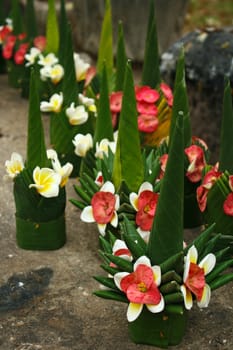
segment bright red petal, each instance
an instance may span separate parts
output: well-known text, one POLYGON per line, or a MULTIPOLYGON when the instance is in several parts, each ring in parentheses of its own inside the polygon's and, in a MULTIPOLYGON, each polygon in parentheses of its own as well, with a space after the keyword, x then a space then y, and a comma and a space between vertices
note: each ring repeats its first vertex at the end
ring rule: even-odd
POLYGON ((199 267, 197 264, 191 263, 190 264, 190 268, 189 272, 188 277, 185 282, 186 287, 195 295, 198 301, 200 301, 202 297, 204 288, 205 286, 205 282, 204 269, 199 267))
POLYGON ((100 224, 106 224, 110 222, 114 213, 115 207, 115 201, 116 203, 115 195, 109 192, 105 192, 102 191, 95 193, 93 197, 92 198, 91 203, 93 211, 93 215, 96 222, 100 224))
POLYGON ((225 214, 231 216, 233 216, 233 193, 229 193, 227 197, 225 201, 224 200, 223 209, 225 214))

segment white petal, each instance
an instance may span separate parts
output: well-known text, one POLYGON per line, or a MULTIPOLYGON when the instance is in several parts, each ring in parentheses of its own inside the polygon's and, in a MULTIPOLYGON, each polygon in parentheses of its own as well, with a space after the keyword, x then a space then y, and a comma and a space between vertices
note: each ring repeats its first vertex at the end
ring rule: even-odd
POLYGON ((118 289, 122 290, 121 287, 121 280, 125 277, 129 275, 129 273, 125 272, 118 272, 120 273, 116 273, 113 278, 114 278, 114 281, 118 289))
POLYGON ((117 227, 118 225, 118 216, 116 212, 114 212, 114 213, 110 222, 110 223, 113 227, 117 227))
POLYGON ((158 313, 164 310, 165 304, 163 296, 161 294, 161 299, 159 303, 159 304, 156 305, 152 304, 146 304, 147 307, 150 312, 154 313, 158 313))
POLYGON ((114 253, 119 250, 122 249, 128 249, 128 248, 123 240, 117 239, 116 240, 113 245, 112 250, 113 254, 114 253))
POLYGON ((136 270, 137 266, 143 264, 141 265, 145 265, 151 267, 151 264, 149 258, 145 256, 141 256, 141 257, 137 259, 134 265, 134 271, 136 270))
POLYGON ((144 184, 143 182, 141 186, 140 186, 138 194, 139 194, 144 191, 146 190, 151 191, 153 192, 153 188, 152 184, 148 182, 144 182, 144 184))
POLYGON ((104 236, 105 236, 105 232, 106 228, 107 225, 105 224, 101 224, 97 223, 98 230, 101 235, 104 236))
POLYGON ((119 209, 120 205, 120 197, 117 193, 115 196, 116 201, 115 206, 115 210, 117 211, 119 209))
POLYGON ((180 288, 183 295, 184 299, 185 308, 188 310, 190 310, 191 309, 193 305, 193 301, 191 292, 184 286, 186 285, 182 285, 181 288, 180 288))
POLYGON ((199 267, 204 268, 204 274, 206 275, 212 271, 215 266, 216 262, 216 258, 214 254, 211 253, 209 254, 204 258, 202 260, 199 264, 199 267))
POLYGON ((131 204, 136 211, 138 211, 138 196, 135 192, 131 192, 133 193, 130 193, 129 198, 129 200, 131 204))
POLYGON ((108 181, 107 182, 106 181, 102 187, 101 187, 100 191, 107 192, 109 192, 113 194, 115 193, 115 188, 112 182, 108 181))
POLYGON ((147 243, 149 242, 150 235, 150 231, 144 231, 139 227, 138 226, 137 231, 144 241, 147 243))
POLYGON ((143 304, 129 303, 129 305, 127 311, 127 318, 128 322, 132 322, 136 320, 139 316, 143 308, 143 304))
POLYGON ((93 222, 95 222, 95 220, 93 216, 93 211, 92 206, 88 206, 84 208, 81 213, 80 218, 82 221, 90 223, 93 222))
POLYGON ((156 265, 154 266, 152 266, 152 268, 154 275, 154 280, 156 285, 159 286, 161 282, 161 270, 160 266, 156 265))
POLYGON ((204 308, 208 307, 210 300, 211 294, 211 290, 208 284, 206 284, 204 288, 204 289, 201 301, 199 302, 197 302, 197 304, 200 308, 204 308))
POLYGON ((188 276, 190 265, 190 263, 197 263, 198 253, 196 248, 193 244, 188 251, 187 255, 185 259, 185 263, 184 270, 183 278, 184 282, 185 282, 188 276))

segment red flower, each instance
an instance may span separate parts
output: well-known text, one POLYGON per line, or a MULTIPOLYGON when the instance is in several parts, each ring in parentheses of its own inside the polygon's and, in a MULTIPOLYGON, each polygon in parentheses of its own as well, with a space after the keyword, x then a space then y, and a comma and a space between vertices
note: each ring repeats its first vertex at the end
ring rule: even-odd
POLYGON ((93 215, 96 222, 102 224, 106 224, 110 222, 114 214, 116 201, 115 195, 109 192, 105 192, 101 191, 96 193, 95 193, 92 198, 91 203, 93 210, 93 215))
POLYGON ((5 25, 7 26, 3 26, 0 30, 0 43, 2 43, 6 38, 12 31, 12 30, 9 26, 5 25))
POLYGON ((17 37, 20 41, 24 40, 26 37, 26 33, 20 33, 17 37))
POLYGON ((156 105, 154 104, 148 103, 143 101, 141 102, 137 102, 137 110, 139 114, 147 114, 156 116, 158 113, 158 109, 156 105))
POLYGON ((29 43, 24 43, 20 45, 19 48, 16 52, 14 56, 14 60, 16 64, 21 65, 19 64, 23 64, 25 55, 29 46, 29 43))
POLYGON ((233 192, 231 192, 227 197, 225 201, 224 200, 223 209, 225 214, 231 216, 233 216, 233 192))
POLYGON ((218 165, 216 165, 216 166, 206 173, 203 179, 202 183, 197 189, 197 200, 199 207, 200 211, 203 212, 205 211, 207 203, 207 196, 210 190, 214 184, 216 182, 217 178, 221 176, 222 172, 217 171, 218 167, 218 165))
POLYGON ((159 194, 148 190, 141 192, 138 198, 138 211, 136 215, 136 224, 144 231, 150 231, 152 226, 154 217, 156 210, 159 194))
POLYGON ((140 102, 153 103, 154 103, 158 100, 160 96, 158 91, 154 89, 152 89, 148 86, 141 86, 143 87, 138 87, 135 89, 136 95, 136 100, 140 102))
POLYGON ((202 297, 205 285, 205 277, 204 268, 199 267, 197 264, 191 262, 190 264, 189 273, 187 278, 184 283, 187 288, 195 295, 198 301, 200 301, 202 297))
POLYGON ((160 158, 159 162, 160 160, 161 171, 160 169, 159 179, 162 179, 164 175, 166 167, 166 166, 168 159, 168 154, 163 154, 160 158))
POLYGON ((86 73, 85 82, 85 87, 88 86, 96 74, 96 67, 92 66, 91 66, 87 69, 86 73))
POLYGON ((45 49, 46 45, 46 37, 44 36, 38 36, 34 38, 33 42, 34 46, 40 50, 41 51, 43 51, 45 49))
POLYGON ((163 83, 160 84, 160 89, 161 89, 166 99, 169 106, 172 107, 173 103, 173 93, 171 89, 167 84, 163 83))
POLYGON ((123 92, 121 91, 117 91, 119 92, 115 92, 111 93, 110 98, 110 109, 112 113, 119 113, 121 111, 122 105, 123 92))
POLYGON ((156 116, 144 114, 142 114, 138 116, 138 127, 139 131, 147 133, 151 133, 155 131, 158 128, 159 122, 158 118, 156 116))
POLYGON ((190 163, 190 164, 187 170, 186 175, 191 182, 195 183, 200 181, 202 177, 202 172, 206 163, 203 149, 199 146, 195 145, 191 145, 191 146, 186 148, 185 150, 185 154, 186 154, 190 163))

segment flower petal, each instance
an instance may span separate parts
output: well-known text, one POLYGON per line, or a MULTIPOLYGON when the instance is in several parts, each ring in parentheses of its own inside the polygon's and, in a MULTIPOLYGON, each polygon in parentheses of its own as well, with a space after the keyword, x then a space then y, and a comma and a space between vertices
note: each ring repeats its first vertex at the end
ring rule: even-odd
POLYGON ((107 225, 105 224, 101 224, 97 223, 98 230, 101 235, 104 236, 105 236, 105 232, 106 228, 107 225))
POLYGON ((108 181, 107 180, 101 188, 100 191, 107 192, 109 192, 113 194, 115 193, 115 188, 112 182, 108 181))
POLYGON ((121 282, 123 278, 129 275, 129 273, 125 272, 118 272, 120 273, 116 273, 114 276, 114 281, 115 283, 118 288, 118 289, 122 290, 121 286, 121 282))
POLYGON ((193 301, 191 292, 184 286, 186 285, 182 285, 181 288, 180 288, 183 295, 184 299, 185 308, 188 310, 190 310, 191 309, 193 305, 193 301))
POLYGON ((152 266, 152 268, 154 275, 154 280, 156 285, 159 286, 161 282, 161 270, 160 266, 156 265, 154 266, 152 266))
POLYGON ((129 198, 129 200, 131 204, 136 211, 138 211, 138 196, 135 192, 131 192, 133 193, 130 193, 129 198))
POLYGON ((95 221, 93 214, 92 206, 88 206, 84 208, 81 213, 80 218, 82 221, 90 223, 95 221))
POLYGON ((129 303, 129 305, 127 311, 127 318, 128 322, 132 322, 136 320, 139 316, 141 313, 143 308, 143 304, 129 303))
POLYGON ((199 264, 199 268, 200 267, 204 269, 205 276, 206 275, 212 271, 215 266, 216 262, 216 258, 214 254, 211 253, 209 254, 203 258, 199 264))
POLYGON ((208 307, 210 300, 211 294, 211 290, 208 284, 205 284, 204 291, 203 289, 203 294, 201 299, 197 304, 200 308, 204 308, 208 307))
POLYGON ((136 270, 139 265, 145 265, 151 267, 151 263, 148 257, 144 256, 141 256, 141 257, 137 259, 134 265, 134 271, 136 270))
POLYGON ((161 294, 161 299, 159 303, 157 305, 151 304, 146 304, 146 306, 150 312, 154 313, 158 313, 164 310, 165 304, 163 296, 161 294))
POLYGON ((114 211, 112 218, 110 222, 110 223, 113 227, 117 227, 118 225, 118 216, 116 212, 114 211))
POLYGON ((152 184, 148 182, 143 182, 145 183, 142 183, 139 189, 138 195, 139 194, 144 191, 152 191, 153 193, 153 188, 152 184))

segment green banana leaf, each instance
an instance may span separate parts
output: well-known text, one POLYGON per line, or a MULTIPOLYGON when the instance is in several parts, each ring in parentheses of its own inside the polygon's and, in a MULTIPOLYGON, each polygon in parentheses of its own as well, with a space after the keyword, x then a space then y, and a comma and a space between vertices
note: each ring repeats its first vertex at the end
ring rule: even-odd
POLYGON ((55 1, 53 0, 48 0, 48 12, 47 16, 46 33, 46 52, 48 53, 52 53, 56 54, 58 53, 59 43, 59 33, 57 17, 55 5, 55 1))
POLYGON ((229 79, 227 79, 225 84, 223 104, 222 122, 221 126, 220 147, 220 152, 219 167, 221 171, 228 170, 233 175, 233 149, 232 145, 233 129, 233 115, 232 96, 232 92, 230 84, 229 79))
POLYGON ((35 11, 34 4, 34 0, 27 0, 25 14, 25 18, 26 30, 28 39, 34 39, 38 34, 37 23, 35 11))
POLYGON ((29 108, 28 116, 27 151, 27 155, 26 159, 27 163, 27 168, 31 170, 31 171, 37 166, 43 167, 47 165, 48 161, 46 151, 45 141, 40 109, 40 101, 37 81, 40 80, 39 79, 34 70, 31 70, 30 85, 29 108))
POLYGON ((22 33, 23 33, 24 29, 23 20, 22 18, 22 14, 20 6, 20 2, 17 0, 12 0, 12 4, 11 8, 10 17, 12 19, 13 23, 13 31, 15 35, 22 33))
POLYGON ((176 126, 174 130, 174 134, 170 148, 168 160, 165 173, 161 187, 160 195, 152 228, 148 245, 148 254, 153 264, 160 264, 165 260, 178 253, 183 249, 183 209, 184 187, 184 169, 183 124, 183 117, 178 115, 176 118, 176 126))
POLYGON ((191 143, 191 138, 192 134, 191 127, 189 107, 188 100, 186 84, 185 79, 185 65, 184 50, 182 49, 179 56, 177 64, 174 91, 174 100, 173 104, 170 131, 170 144, 172 141, 177 117, 180 113, 183 117, 184 129, 184 147, 188 147, 191 143))
POLYGON ((98 110, 96 123, 94 137, 94 143, 99 142, 106 137, 109 141, 113 141, 113 132, 112 121, 109 103, 109 92, 108 88, 107 69, 105 62, 104 63, 102 71, 102 75, 100 91, 100 96, 98 106, 98 110))
POLYGON ((123 181, 125 182, 130 191, 137 191, 144 178, 144 174, 143 163, 140 146, 140 139, 138 130, 136 104, 132 71, 130 64, 128 63, 126 67, 126 71, 124 85, 122 107, 119 124, 117 146, 114 161, 112 178, 116 188, 118 189, 123 181))
POLYGON ((118 29, 118 38, 117 45, 116 64, 116 76, 115 87, 114 91, 121 91, 123 90, 123 86, 125 73, 125 69, 127 61, 127 58, 125 49, 124 36, 122 22, 119 22, 118 29))
POLYGON ((59 61, 63 66, 66 54, 66 44, 67 36, 68 24, 65 6, 65 2, 64 0, 60 0, 60 14, 59 19, 59 38, 60 36, 59 45, 59 61))
POLYGON ((111 4, 110 0, 105 0, 105 12, 103 21, 102 26, 100 40, 98 53, 97 66, 97 71, 100 75, 102 72, 104 62, 106 62, 107 73, 109 80, 113 73, 113 48, 112 27, 112 19, 111 4))
POLYGON ((63 58, 61 58, 65 60, 62 63, 65 72, 62 83, 62 88, 64 103, 65 106, 69 106, 72 102, 76 102, 77 100, 78 93, 76 77, 74 62, 73 51, 71 28, 69 24, 67 24, 65 28, 66 34, 64 48, 62 47, 62 45, 60 49, 65 49, 65 54, 63 58))
POLYGON ((152 0, 150 2, 149 16, 148 20, 147 33, 145 49, 144 56, 142 78, 142 85, 148 85, 154 88, 161 82, 161 79, 159 67, 159 51, 158 46, 157 29, 156 25, 155 12, 154 1, 152 0))

